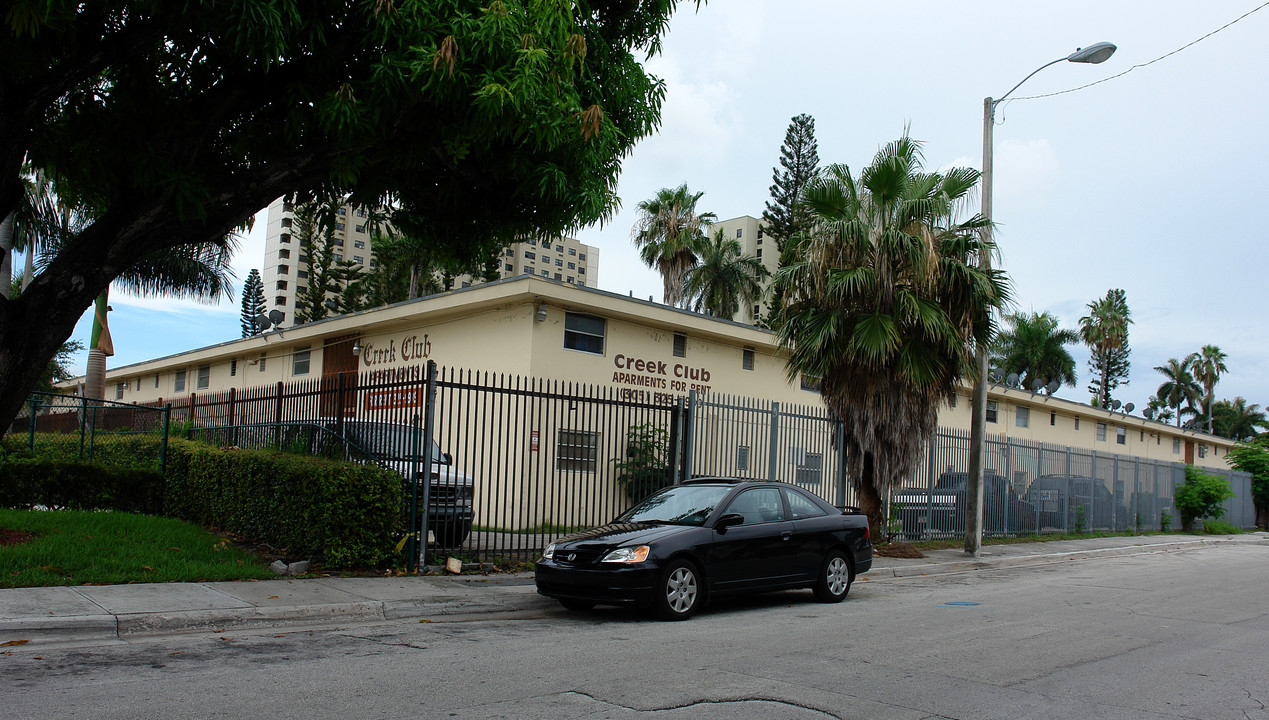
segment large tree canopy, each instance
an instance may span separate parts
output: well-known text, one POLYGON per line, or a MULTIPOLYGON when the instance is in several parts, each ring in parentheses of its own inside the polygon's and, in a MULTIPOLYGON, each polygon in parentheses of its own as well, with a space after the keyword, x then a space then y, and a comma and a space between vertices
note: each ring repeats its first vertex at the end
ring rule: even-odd
POLYGON ((90 3, 18 0, 0 7, 0 219, 20 206, 23 160, 52 180, 59 197, 93 208, 94 221, 69 241, 16 301, 0 300, 0 428, 5 426, 84 310, 112 279, 155 250, 221 238, 261 207, 287 193, 339 193, 370 206, 392 197, 403 224, 425 227, 437 242, 472 247, 540 232, 557 232, 610 217, 620 160, 657 126, 665 85, 643 71, 639 59, 656 51, 677 0, 542 2, 534 0, 435 0, 428 2, 353 0, 106 0, 90 3))

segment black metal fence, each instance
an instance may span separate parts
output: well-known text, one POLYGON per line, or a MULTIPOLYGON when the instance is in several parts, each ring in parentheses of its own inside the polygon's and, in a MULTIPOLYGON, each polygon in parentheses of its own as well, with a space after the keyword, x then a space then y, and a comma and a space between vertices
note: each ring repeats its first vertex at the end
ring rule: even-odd
MULTIPOLYGON (((616 388, 452 369, 436 369, 432 387, 425 367, 388 371, 333 374, 315 380, 185 396, 170 402, 171 423, 183 434, 225 445, 264 447, 374 461, 400 472, 406 485, 410 535, 436 552, 474 558, 512 557, 529 560, 560 534, 606 522, 654 489, 691 476, 718 475, 795 483, 840 506, 857 503, 846 472, 841 427, 823 408, 714 394, 673 399, 674 404, 644 402, 616 388)), ((1174 529, 1179 519, 1172 509, 1173 490, 1183 479, 1185 465, 1001 438, 988 440, 984 529, 988 535, 1158 528, 1167 511, 1174 529)), ((893 532, 913 538, 955 537, 964 533, 964 480, 969 444, 968 433, 946 429, 937 432, 910 484, 893 492, 889 506, 893 532)), ((34 407, 39 427, 60 423, 84 433, 90 458, 93 433, 112 425, 135 428, 167 421, 164 409, 103 403, 99 412, 76 398, 61 398, 61 407, 34 407)), ((1255 524, 1248 474, 1206 469, 1229 480, 1237 496, 1227 503, 1227 521, 1246 528, 1255 524)))

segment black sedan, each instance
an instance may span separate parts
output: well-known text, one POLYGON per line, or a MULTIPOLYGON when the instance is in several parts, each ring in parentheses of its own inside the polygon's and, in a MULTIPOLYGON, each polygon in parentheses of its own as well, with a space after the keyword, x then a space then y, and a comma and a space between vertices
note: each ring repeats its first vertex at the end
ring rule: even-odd
POLYGON ((855 508, 837 508, 812 494, 789 484, 704 478, 667 488, 642 501, 607 525, 563 537, 548 547, 534 569, 538 593, 558 599, 567 609, 584 610, 599 604, 650 605, 658 618, 674 620, 686 619, 716 595, 810 587, 821 602, 839 602, 845 598, 856 575, 871 569, 872 550, 866 517, 855 508))

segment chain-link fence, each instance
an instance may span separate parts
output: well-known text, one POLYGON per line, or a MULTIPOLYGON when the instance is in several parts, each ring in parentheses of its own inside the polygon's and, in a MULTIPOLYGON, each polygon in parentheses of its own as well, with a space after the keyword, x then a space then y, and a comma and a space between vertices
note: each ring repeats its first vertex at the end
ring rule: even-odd
POLYGON ((51 393, 35 392, 5 433, 24 442, 31 451, 43 457, 135 467, 152 467, 161 471, 165 470, 167 441, 170 429, 170 408, 135 405, 51 393))

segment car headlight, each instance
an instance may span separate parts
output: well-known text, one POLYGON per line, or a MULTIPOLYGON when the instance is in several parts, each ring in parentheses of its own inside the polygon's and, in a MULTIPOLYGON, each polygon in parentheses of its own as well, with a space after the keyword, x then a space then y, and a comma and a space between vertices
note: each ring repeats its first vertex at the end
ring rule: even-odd
POLYGON ((643 546, 619 548, 611 551, 602 558, 601 562, 624 563, 640 563, 645 561, 650 551, 650 546, 642 545, 643 546))
POLYGON ((555 551, 556 545, 553 543, 546 547, 543 553, 543 559, 552 559, 555 551))

